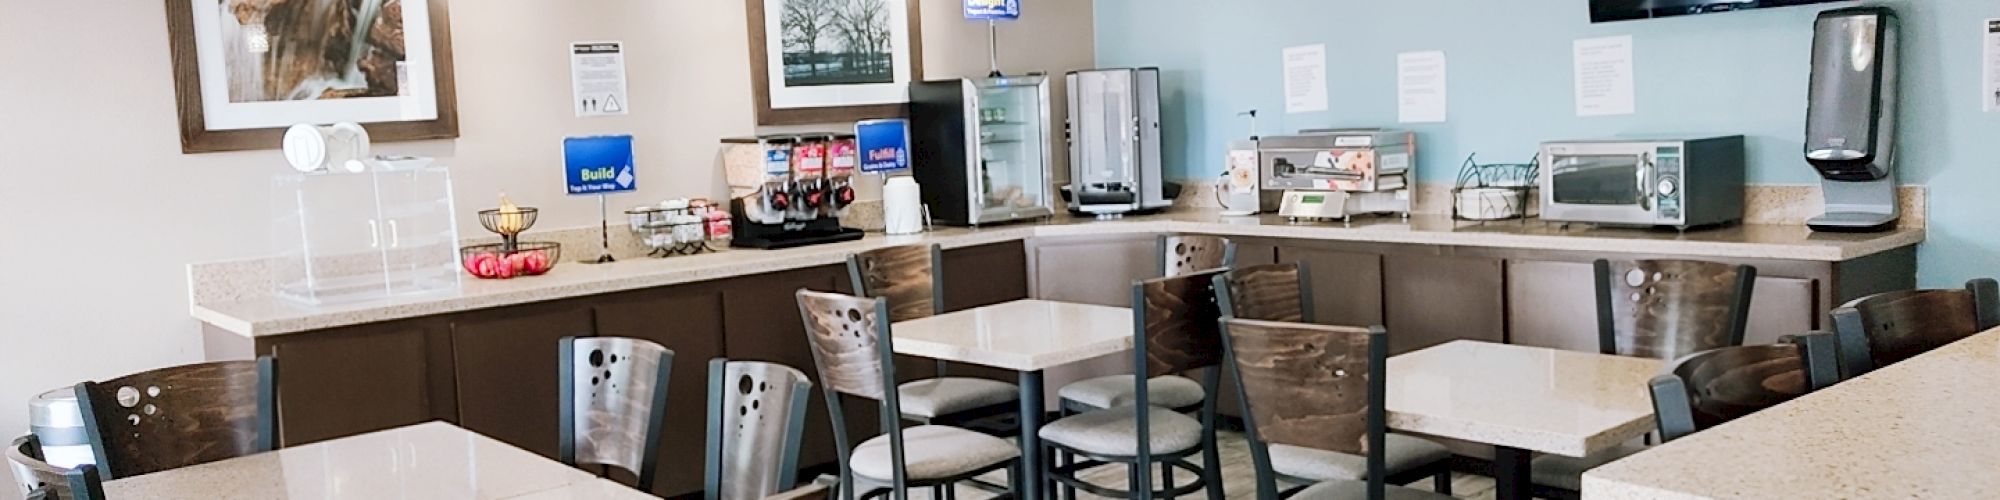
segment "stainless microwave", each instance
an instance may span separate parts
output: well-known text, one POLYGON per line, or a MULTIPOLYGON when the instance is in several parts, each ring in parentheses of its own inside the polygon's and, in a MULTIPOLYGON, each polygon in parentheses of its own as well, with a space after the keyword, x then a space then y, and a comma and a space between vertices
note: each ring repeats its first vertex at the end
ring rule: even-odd
POLYGON ((1743 217, 1745 189, 1745 152, 1743 136, 1681 139, 1630 139, 1544 142, 1540 155, 1542 218, 1546 220, 1628 226, 1667 226, 1682 229, 1739 222, 1743 217))

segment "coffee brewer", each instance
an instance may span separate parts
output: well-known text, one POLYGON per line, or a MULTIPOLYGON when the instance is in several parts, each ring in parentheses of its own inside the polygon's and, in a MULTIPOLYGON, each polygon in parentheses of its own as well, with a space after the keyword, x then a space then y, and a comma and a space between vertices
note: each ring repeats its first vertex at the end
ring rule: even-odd
POLYGON ((861 230, 842 227, 839 220, 856 198, 852 180, 858 161, 854 135, 848 134, 809 134, 724 140, 732 148, 751 148, 755 151, 737 150, 726 154, 725 164, 732 189, 731 210, 735 235, 730 246, 742 248, 777 249, 860 239, 865 234, 861 230))

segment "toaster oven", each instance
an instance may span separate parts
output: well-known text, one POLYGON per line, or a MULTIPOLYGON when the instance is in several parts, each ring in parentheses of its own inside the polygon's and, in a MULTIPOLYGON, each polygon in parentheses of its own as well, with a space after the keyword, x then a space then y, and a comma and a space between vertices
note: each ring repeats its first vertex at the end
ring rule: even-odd
POLYGON ((1606 225, 1686 228, 1739 222, 1743 216, 1745 184, 1745 149, 1742 135, 1704 138, 1590 140, 1549 142, 1542 145, 1541 218, 1561 222, 1580 222, 1606 225))

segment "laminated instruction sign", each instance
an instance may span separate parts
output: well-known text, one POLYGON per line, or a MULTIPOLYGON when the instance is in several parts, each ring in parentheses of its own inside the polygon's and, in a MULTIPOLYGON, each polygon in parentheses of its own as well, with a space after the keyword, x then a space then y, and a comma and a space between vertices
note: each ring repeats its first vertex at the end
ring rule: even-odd
POLYGON ((969 20, 1007 21, 1018 20, 1020 16, 1020 0, 964 0, 964 10, 965 18, 969 20))
POLYGON ((625 60, 621 42, 577 42, 570 45, 572 59, 573 103, 578 117, 628 115, 629 104, 625 60))
POLYGON ((908 121, 901 119, 859 121, 856 125, 856 146, 861 156, 860 170, 865 173, 882 173, 906 169, 910 168, 908 125, 908 121))
POLYGON ((571 195, 593 195, 634 191, 636 187, 635 161, 633 149, 633 136, 627 135, 612 136, 576 137, 564 139, 565 168, 567 180, 567 193, 571 195))

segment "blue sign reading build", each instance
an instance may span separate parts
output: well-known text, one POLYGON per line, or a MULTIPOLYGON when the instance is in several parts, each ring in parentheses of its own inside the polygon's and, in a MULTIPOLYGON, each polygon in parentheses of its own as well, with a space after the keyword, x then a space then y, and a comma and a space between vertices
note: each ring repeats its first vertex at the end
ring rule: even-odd
POLYGON ((632 135, 579 137, 565 139, 564 146, 568 195, 587 195, 634 191, 636 187, 636 177, 632 135))
POLYGON ((1020 0, 964 0, 964 10, 966 19, 973 20, 1018 20, 1020 16, 1020 0))

